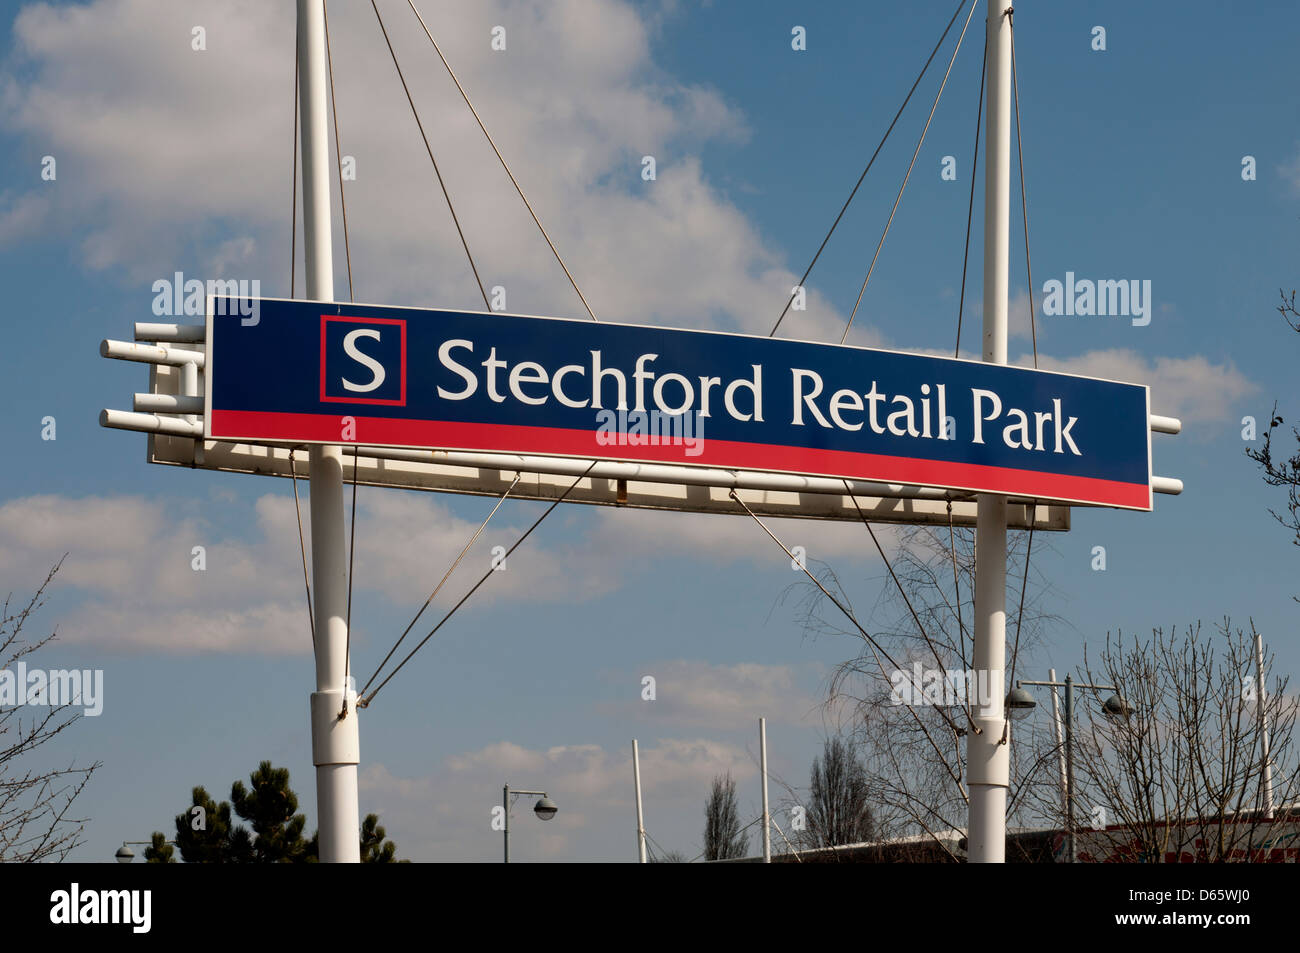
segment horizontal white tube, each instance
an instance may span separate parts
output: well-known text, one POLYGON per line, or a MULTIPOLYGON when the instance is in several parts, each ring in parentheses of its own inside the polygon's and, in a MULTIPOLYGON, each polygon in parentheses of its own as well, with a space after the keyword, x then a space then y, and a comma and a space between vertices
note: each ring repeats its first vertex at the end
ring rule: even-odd
POLYGON ((104 339, 100 345, 100 355, 108 358, 154 364, 179 365, 191 363, 202 369, 205 365, 205 354, 198 351, 164 345, 152 345, 104 339))
POLYGON ((147 342, 186 343, 200 343, 205 341, 206 333, 206 325, 136 322, 134 326, 134 336, 136 341, 147 342))
POLYGON ((1171 417, 1155 415, 1149 415, 1149 427, 1154 432, 1169 434, 1177 434, 1181 432, 1182 424, 1180 419, 1171 417))
POLYGON ((201 423, 192 423, 182 419, 158 416, 153 414, 139 413, 108 409, 103 409, 100 414, 100 426, 109 428, 198 438, 202 438, 203 428, 201 423))
POLYGON ((1178 495, 1182 493, 1183 489, 1183 483, 1180 479, 1156 476, 1151 476, 1151 484, 1153 492, 1171 495, 1178 495))
MULTIPOLYGON (((597 462, 586 475, 591 478, 773 491, 843 495, 846 491, 842 480, 794 475, 637 463, 597 462)), ((364 447, 364 457, 499 470, 577 476, 586 472, 590 461, 534 456, 364 447)), ((99 424, 111 428, 201 438, 203 425, 152 413, 102 410, 99 424)), ((969 499, 973 494, 936 488, 850 480, 850 491, 857 496, 912 499, 969 499)), ((183 413, 202 410, 202 399, 141 394, 136 395, 136 409, 150 408, 163 412, 183 413)), ((1175 495, 1182 493, 1183 483, 1178 479, 1152 476, 1153 492, 1175 495)))
MULTIPOLYGON (((588 475, 592 478, 793 492, 803 492, 844 495, 846 491, 843 480, 793 475, 641 463, 597 462, 588 475)), ((589 460, 522 455, 437 451, 421 451, 366 448, 365 455, 381 458, 441 463, 456 466, 577 476, 584 473, 591 464, 589 460)), ((854 495, 925 499, 967 499, 974 494, 935 488, 850 480, 849 485, 854 495)))
POLYGON ((204 410, 203 397, 165 394, 137 393, 133 395, 133 410, 138 412, 161 413, 202 414, 204 410))

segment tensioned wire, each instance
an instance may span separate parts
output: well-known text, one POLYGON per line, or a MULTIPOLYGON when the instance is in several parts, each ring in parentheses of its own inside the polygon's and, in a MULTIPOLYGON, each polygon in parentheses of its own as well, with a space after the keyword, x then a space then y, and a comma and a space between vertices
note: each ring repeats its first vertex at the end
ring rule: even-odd
MULTIPOLYGON (((946 668, 945 664, 914 607, 905 589, 895 573, 889 559, 880 543, 872 525, 859 505, 856 495, 852 491, 849 481, 844 480, 845 489, 861 521, 868 531, 873 542, 914 621, 922 637, 933 654, 936 664, 941 668, 946 668)), ((965 709, 970 727, 978 733, 980 730, 971 717, 968 705, 965 709)))
MULTIPOLYGON (((408 4, 417 18, 443 64, 490 144, 519 195, 575 290, 591 318, 596 321, 595 316, 567 266, 563 260, 496 144, 469 98, 467 93, 452 69, 415 6, 408 0, 408 4)), ((376 3, 372 0, 372 6, 405 93, 443 194, 485 305, 490 308, 480 276, 456 212, 417 110, 385 25, 376 3)), ((352 274, 344 188, 341 164, 342 154, 332 62, 332 50, 329 34, 327 12, 325 12, 324 24, 329 84, 331 97, 336 159, 336 169, 338 177, 344 229, 344 239, 349 285, 349 300, 354 300, 354 290, 352 274)), ((297 182, 298 158, 298 131, 300 108, 299 99, 298 50, 296 41, 295 48, 293 174, 293 191, 291 203, 291 297, 296 297, 296 274, 294 268, 296 260, 297 182)), ((350 636, 351 630, 350 615, 351 611, 355 539, 356 498, 358 474, 358 447, 354 446, 353 460, 349 558, 347 606, 348 660, 350 664, 350 636)), ((305 587, 308 599, 309 622, 315 644, 314 619, 305 549, 305 541, 302 529, 301 514, 296 485, 295 449, 290 452, 296 512, 298 523, 305 587)), ((464 554, 463 550, 419 612, 398 640, 398 646, 459 563, 464 554)), ((344 715, 347 711, 346 696, 346 681, 349 674, 345 668, 344 703, 344 715)), ((396 668, 372 694, 371 699, 396 672, 396 668)), ((582 478, 581 476, 556 503, 565 498, 582 478)), ((396 649, 396 644, 381 664, 380 671, 396 649)), ((459 603, 439 624, 440 627, 460 605, 459 603)), ((466 548, 476 540, 484 527, 480 528, 466 548)), ((507 490, 497 505, 504 501, 511 490, 507 490)), ((399 670, 409 659, 409 654, 398 667, 399 670)), ((542 518, 554 508, 554 502, 542 518)), ((510 489, 519 481, 518 474, 510 489)), ((525 537, 537 526, 536 522, 525 537)), ((495 507, 488 518, 497 511, 495 507)), ((365 699, 362 703, 368 703, 369 699, 365 699)), ((433 635, 432 631, 425 641, 433 635)), ((375 676, 367 684, 372 683, 375 676)))
MULTIPOLYGON (((539 228, 565 273, 590 315, 595 320, 595 315, 587 304, 584 296, 555 248, 554 244, 536 216, 535 213, 514 176, 501 154, 490 134, 488 132, 476 110, 475 110, 465 90, 439 48, 418 10, 415 8, 414 3, 408 0, 408 4, 416 16, 444 66, 453 80, 475 118, 480 128, 488 140, 509 178, 516 189, 533 219, 539 228)), ((974 13, 974 3, 964 25, 935 99, 891 212, 875 254, 858 296, 857 302, 856 302, 841 342, 845 340, 875 265, 881 248, 887 235, 899 203, 913 168, 914 164, 931 123, 933 116, 962 43, 970 21, 974 13)), ((482 296, 483 295, 485 304, 488 304, 479 276, 462 229, 461 229, 458 217, 455 214, 454 206, 452 205, 445 183, 437 166, 437 163, 416 110, 412 98, 377 6, 372 0, 372 8, 374 9, 395 66, 402 84, 428 153, 439 181, 440 186, 448 203, 448 206, 455 223, 482 296)), ((855 186, 848 199, 846 201, 827 235, 823 241, 800 282, 803 284, 874 162, 889 135, 940 47, 961 9, 960 3, 919 75, 918 76, 898 112, 895 116, 880 143, 878 146, 855 186)), ((341 149, 337 116, 337 100, 334 98, 334 82, 333 82, 332 56, 330 51, 329 34, 328 34, 328 21, 325 21, 325 31, 326 31, 326 51, 327 51, 327 61, 329 66, 329 77, 332 103, 333 104, 334 135, 335 134, 336 160, 338 164, 338 177, 340 183, 341 202, 343 203, 344 241, 345 242, 345 252, 348 262, 349 292, 350 298, 353 297, 351 264, 350 263, 350 244, 348 240, 345 198, 343 194, 343 186, 342 170, 341 170, 341 149)), ((291 239, 291 295, 293 294, 294 276, 292 265, 294 257, 296 257, 296 181, 297 181, 297 148, 299 143, 297 142, 298 108, 299 107, 297 89, 298 89, 297 69, 295 68, 295 99, 294 99, 294 108, 295 108, 294 130, 295 129, 295 135, 294 135, 294 163, 293 164, 295 186, 293 195, 293 226, 291 239)), ((891 576, 899 587, 899 590, 903 595, 908 608, 915 619, 922 634, 932 651, 938 660, 937 652, 923 626, 922 626, 915 610, 903 590, 871 527, 858 505, 856 498, 850 493, 850 496, 860 516, 873 538, 875 543, 890 572, 891 576)), ((353 500, 352 500, 352 527, 351 528, 352 545, 350 546, 350 554, 349 553, 348 634, 350 640, 350 607, 351 607, 351 595, 352 595, 352 564, 353 564, 353 554, 355 549, 355 511, 356 511, 357 451, 355 447, 353 456, 353 500)), ((1025 197, 1025 184, 1023 178, 1023 150, 1020 142, 1020 122, 1019 122, 1018 84, 1016 84, 1016 118, 1017 118, 1017 140, 1018 140, 1018 150, 1020 154, 1020 165, 1021 165, 1022 213, 1024 217, 1025 235, 1026 236, 1027 269, 1028 269, 1028 241, 1027 201, 1025 197)), ((461 557, 459 557, 399 639, 398 646, 449 576, 454 569, 456 564, 458 564, 464 552, 462 551, 461 557)), ((1022 584, 1020 615, 1017 624, 1016 644, 1018 649, 1020 623, 1023 617, 1023 603, 1024 603, 1025 588, 1027 586, 1028 560, 1026 564, 1025 582, 1022 584)), ((970 219, 973 211, 974 169, 972 171, 971 201, 968 209, 968 224, 967 224, 967 251, 969 246, 970 219)), ((305 547, 302 540, 301 516, 298 510, 299 529, 300 529, 300 548, 302 549, 305 583, 307 582, 305 547)), ((793 301, 794 294, 788 302, 772 332, 774 334, 780 322, 788 311, 791 301, 793 301)), ((856 620, 829 593, 826 593, 845 613, 850 619, 853 619, 856 626, 856 620)), ((981 70, 981 95, 980 95, 980 110, 983 104, 983 95, 984 70, 981 70)), ((1013 84, 1015 76, 1014 33, 1012 36, 1013 84)), ((963 262, 962 300, 964 300, 966 261, 963 262)), ((1037 366, 1037 351, 1036 351, 1036 328, 1033 329, 1034 334, 1034 357, 1035 357, 1035 366, 1037 366)), ((961 304, 959 304, 959 328, 958 328, 958 341, 960 340, 961 309, 962 310, 961 304)), ((1031 299, 1030 308, 1031 308, 1031 329, 1034 325, 1033 305, 1031 299)), ((382 670, 382 665, 386 663, 397 646, 392 649, 379 668, 382 670)), ((976 161, 978 160, 978 118, 977 118, 976 161)), ((308 601, 309 601, 309 616, 311 612, 310 608, 310 586, 307 584, 308 601)), ((295 499, 297 500, 297 493, 296 492, 296 469, 294 473, 294 480, 295 499)), ((1030 528, 1030 546, 1032 546, 1033 523, 1030 528)), ((954 557, 954 581, 956 582, 956 566, 955 566, 955 551, 953 557, 954 557)), ((960 622, 960 606, 958 609, 959 628, 963 628, 960 622)), ((314 641, 314 618, 311 619, 314 641)), ((956 593, 956 598, 960 600, 960 593, 956 593)), ((1014 674, 1014 653, 1013 653, 1013 674, 1014 674)), ((986 54, 987 54, 987 37, 986 37, 986 54)), ((952 528, 950 523, 950 537, 952 528)), ((426 641, 433 633, 426 637, 426 641)), ((479 535, 476 532, 474 539, 479 535)), ((1030 284, 1032 290, 1032 278, 1030 284)), ((387 679, 381 685, 386 684, 387 679)), ((479 532, 483 531, 481 526, 479 532)), ((490 513, 488 518, 492 518, 490 513)), ((969 710, 967 713, 969 720, 969 710)), ((495 513, 495 507, 492 512, 495 513)), ((368 681, 367 686, 371 683, 368 681)), ((546 512, 550 512, 549 508, 546 512)), ((346 702, 345 702, 345 710, 346 710, 346 702)), ((543 514, 543 519, 546 514, 543 514)), ((451 613, 448 614, 448 619, 451 613)), ((444 622, 447 620, 444 617, 444 622)), ((402 664, 404 665, 406 660, 402 664)), ((371 681, 373 681, 373 675, 371 681)))
MULTIPOLYGON (((1008 10, 1008 22, 1012 67, 1013 91, 1015 110, 1018 162, 1021 193, 1027 280, 1034 367, 1038 369, 1038 355, 1036 343, 1036 319, 1034 309, 1034 298, 1035 288, 1032 277, 1025 177, 1024 170, 1015 45, 1013 10, 1008 10)), ((1015 672, 1018 657, 1018 652, 1034 531, 1037 500, 1033 500, 1030 511, 1031 515, 1018 613, 1010 676, 1010 681, 1014 686, 1015 672)))
POLYGON ((486 309, 491 310, 489 302, 458 217, 455 210, 411 94, 375 0, 370 0, 403 88, 442 192, 446 201, 486 309))
POLYGON ((880 141, 801 278, 793 290, 768 337, 774 336, 796 297, 799 289, 804 287, 808 277, 855 196, 896 124, 960 13, 961 9, 965 6, 966 0, 960 0, 950 20, 880 141))
MULTIPOLYGON (((342 157, 330 38, 326 0, 322 0, 322 8, 330 98, 335 144, 336 163, 341 207, 350 302, 355 301, 350 254, 350 245, 347 222, 345 188, 341 162, 342 157)), ((350 658, 351 612, 353 588, 355 544, 356 510, 359 448, 354 443, 352 458, 352 492, 351 497, 345 626, 345 670, 342 691, 343 698, 341 714, 345 718, 348 712, 347 691, 350 674, 350 658)))
MULTIPOLYGON (((800 566, 802 570, 819 590, 850 620, 862 635, 870 648, 882 676, 888 677, 880 660, 882 653, 897 671, 902 669, 883 647, 878 644, 857 620, 855 615, 830 593, 824 585, 804 566, 800 566)), ((942 750, 911 704, 904 706, 928 742, 940 756, 940 762, 965 797, 960 778, 944 758, 942 750)), ((744 502, 733 489, 729 493, 730 498, 737 502, 745 511, 786 554, 791 560, 793 565, 799 563, 789 549, 744 502)), ((941 707, 935 709, 957 736, 965 732, 956 725, 941 707)))
MULTIPOLYGON (((801 565, 802 570, 824 594, 858 630, 866 641, 876 650, 897 670, 902 671, 901 667, 893 658, 870 634, 858 621, 855 615, 838 600, 806 567, 801 565)), ((764 531, 786 554, 795 566, 800 564, 791 551, 732 489, 728 494, 764 531)), ((938 707, 937 711, 956 733, 962 731, 942 709, 938 707)))
POLYGON ((861 287, 842 337, 840 343, 844 345, 887 236, 918 156, 956 59, 959 53, 970 22, 978 3, 972 0, 971 8, 958 39, 917 144, 905 175, 899 189, 870 265, 861 287))
MULTIPOLYGON (((494 566, 489 569, 424 638, 371 693, 358 701, 358 707, 367 707, 381 690, 442 627, 496 570, 494 566)), ((507 559, 532 533, 537 527, 572 491, 590 472, 597 462, 593 461, 585 471, 574 480, 569 486, 538 518, 506 552, 503 559, 507 559)))
POLYGON ((469 98, 467 93, 426 24, 412 0, 407 0, 408 4, 415 15, 438 56, 474 117, 524 204, 589 315, 593 321, 597 319, 570 271, 534 210, 506 161, 469 98))
POLYGON ((514 479, 472 536, 459 553, 423 605, 407 626, 395 644, 382 661, 374 673, 361 689, 362 695, 383 669, 402 642, 451 576, 469 550, 478 539, 492 518, 522 477, 518 472, 514 479))

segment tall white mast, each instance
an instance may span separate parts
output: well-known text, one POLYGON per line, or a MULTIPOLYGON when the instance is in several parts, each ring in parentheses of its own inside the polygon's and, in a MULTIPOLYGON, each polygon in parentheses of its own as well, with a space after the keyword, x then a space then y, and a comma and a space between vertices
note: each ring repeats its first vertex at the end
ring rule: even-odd
MULTIPOLYGON (((343 454, 341 446, 314 446, 310 452, 310 515, 315 631, 316 690, 311 696, 312 754, 316 770, 319 829, 319 858, 321 862, 360 862, 358 783, 359 737, 355 691, 345 684, 347 665, 347 575, 343 480, 343 454)), ((297 0, 298 58, 303 180, 306 294, 309 299, 328 302, 334 299, 327 126, 326 65, 323 0, 297 0)))
MULTIPOLYGON (((974 863, 1000 863, 1005 861, 1005 816, 1009 771, 1009 730, 1004 710, 1006 548, 1007 540, 1007 505, 1005 495, 983 494, 978 498, 973 666, 977 672, 987 671, 990 698, 981 699, 974 718, 976 729, 967 735, 969 807, 968 832, 968 861, 974 863)), ((983 361, 1004 364, 1007 359, 1011 96, 1011 0, 988 0, 987 43, 983 329, 983 361)))

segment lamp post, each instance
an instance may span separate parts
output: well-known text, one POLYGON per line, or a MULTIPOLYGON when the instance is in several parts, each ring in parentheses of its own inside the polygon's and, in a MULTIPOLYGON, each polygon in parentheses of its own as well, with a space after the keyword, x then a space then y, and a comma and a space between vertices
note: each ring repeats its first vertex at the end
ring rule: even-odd
POLYGON ((1024 685, 1065 689, 1064 729, 1065 733, 1065 780, 1064 805, 1068 863, 1077 863, 1076 841, 1073 816, 1073 692, 1075 688, 1113 692, 1102 704, 1103 713, 1108 717, 1127 717, 1133 710, 1118 694, 1116 686, 1075 683, 1068 674, 1063 682, 1018 680, 1015 688, 1006 697, 1005 704, 1012 717, 1018 720, 1025 718, 1036 707, 1036 703, 1024 685))
POLYGON ((533 791, 516 789, 512 790, 508 784, 503 789, 504 825, 503 829, 504 841, 504 863, 510 863, 509 836, 509 822, 512 803, 512 797, 525 796, 538 796, 539 798, 534 807, 534 813, 541 820, 548 821, 554 817, 558 810, 557 805, 549 797, 545 791, 533 791))

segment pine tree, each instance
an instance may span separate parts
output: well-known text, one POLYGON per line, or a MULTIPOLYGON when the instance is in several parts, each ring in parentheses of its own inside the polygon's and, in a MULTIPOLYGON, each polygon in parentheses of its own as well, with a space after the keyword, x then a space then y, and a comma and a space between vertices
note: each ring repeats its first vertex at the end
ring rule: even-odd
POLYGON ((391 841, 386 841, 386 830, 378 824, 379 818, 374 814, 368 814, 364 819, 361 830, 361 863, 395 863, 395 844, 391 841))
MULTIPOLYGON (((289 770, 274 767, 270 761, 263 761, 250 776, 251 789, 238 780, 232 785, 231 802, 215 803, 202 786, 193 788, 191 808, 175 818, 177 846, 184 863, 316 863, 319 856, 319 831, 308 840, 304 838, 305 815, 296 813, 299 799, 289 786, 289 770), (235 815, 250 825, 251 829, 235 821, 235 815)), ((395 858, 396 848, 374 813, 363 820, 360 838, 361 861, 368 863, 406 863, 395 858)), ((174 863, 173 850, 161 832, 155 832, 144 856, 149 863, 174 863)))
POLYGON ((251 861, 261 863, 286 863, 305 862, 309 856, 309 842, 302 836, 306 821, 305 815, 297 814, 298 798, 289 786, 289 773, 287 769, 273 767, 270 761, 263 761, 250 777, 251 791, 239 780, 232 785, 231 802, 238 816, 250 824, 254 836, 251 861))
POLYGON ((166 864, 175 863, 173 846, 166 841, 165 835, 161 832, 153 832, 150 845, 146 848, 144 855, 146 863, 161 863, 166 864))
MULTIPOLYGON (((227 801, 217 805, 203 786, 193 788, 190 809, 175 817, 176 839, 183 860, 187 863, 232 863, 247 862, 252 859, 252 843, 247 829, 233 823, 231 806, 227 801)), ((154 841, 160 839, 160 832, 155 832, 154 841)))

